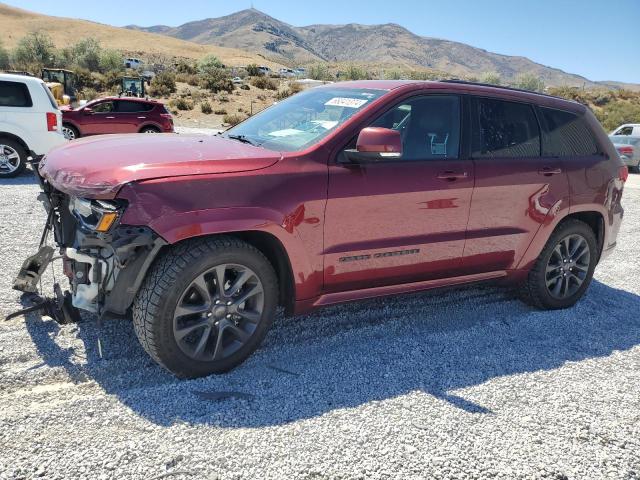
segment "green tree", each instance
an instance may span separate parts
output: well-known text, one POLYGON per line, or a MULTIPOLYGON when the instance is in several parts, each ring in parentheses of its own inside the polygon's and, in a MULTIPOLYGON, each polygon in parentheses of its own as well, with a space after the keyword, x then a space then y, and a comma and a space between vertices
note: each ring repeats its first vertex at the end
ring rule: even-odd
POLYGON ((204 75, 208 75, 212 73, 217 74, 217 70, 225 68, 220 60, 214 55, 207 55, 201 59, 198 63, 198 72, 204 75))
POLYGON ((0 69, 8 69, 10 65, 10 58, 9 53, 4 47, 0 41, 0 69))
POLYGON ((99 41, 93 38, 85 38, 76 43, 72 48, 75 62, 74 63, 83 68, 85 68, 91 71, 98 71, 100 68, 100 59, 102 51, 99 41))
POLYGON ((110 49, 104 49, 100 54, 99 61, 100 71, 103 72, 114 71, 118 71, 122 70, 123 66, 123 56, 119 51, 110 49))
POLYGON ((544 91, 545 85, 544 81, 542 79, 531 74, 523 74, 518 76, 514 85, 515 87, 520 89, 538 92, 544 91))
POLYGON ((501 85, 502 83, 501 78, 499 74, 495 72, 487 72, 482 75, 481 79, 481 83, 489 84, 494 85, 501 85))
POLYGON ((14 62, 18 68, 28 70, 37 71, 44 67, 56 62, 56 49, 49 35, 39 32, 32 32, 20 39, 13 53, 14 62))

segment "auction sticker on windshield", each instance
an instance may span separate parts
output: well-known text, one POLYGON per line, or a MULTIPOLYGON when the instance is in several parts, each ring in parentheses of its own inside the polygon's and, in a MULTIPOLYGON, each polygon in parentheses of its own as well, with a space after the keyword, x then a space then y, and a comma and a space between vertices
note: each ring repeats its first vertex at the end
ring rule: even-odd
POLYGON ((352 108, 356 109, 367 103, 368 99, 361 99, 341 97, 334 97, 325 103, 325 106, 334 106, 352 108))

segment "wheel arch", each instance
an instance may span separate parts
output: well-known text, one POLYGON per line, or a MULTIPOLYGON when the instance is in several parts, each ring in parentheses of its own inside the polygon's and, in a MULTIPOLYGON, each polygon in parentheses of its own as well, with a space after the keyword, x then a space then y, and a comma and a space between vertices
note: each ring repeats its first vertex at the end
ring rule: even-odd
POLYGON ((138 129, 138 133, 141 133, 145 128, 152 127, 158 131, 159 133, 162 132, 162 127, 158 124, 154 122, 144 122, 138 129))
POLYGON ((17 142, 26 150, 27 154, 32 154, 31 150, 25 141, 20 137, 14 134, 8 132, 2 131, 0 131, 0 138, 7 138, 13 140, 17 142))

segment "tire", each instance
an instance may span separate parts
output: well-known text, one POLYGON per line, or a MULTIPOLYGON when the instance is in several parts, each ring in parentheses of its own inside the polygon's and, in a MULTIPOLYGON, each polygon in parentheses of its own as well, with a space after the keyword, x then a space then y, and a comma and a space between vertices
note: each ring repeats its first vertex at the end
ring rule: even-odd
POLYGON ((157 261, 149 272, 133 303, 133 321, 136 334, 142 346, 155 361, 180 378, 193 378, 229 371, 244 361, 260 345, 274 318, 278 299, 278 283, 273 267, 261 252, 252 246, 233 237, 224 236, 189 241, 172 248, 157 261), (246 277, 235 297, 231 295, 233 287, 246 277), (224 279, 221 283, 214 280, 220 270, 224 279), (219 284, 227 293, 220 295, 219 284), (248 294, 247 300, 238 304, 248 294))
POLYGON ((27 151, 20 143, 15 140, 7 138, 0 138, 0 178, 10 178, 20 175, 25 170, 27 163, 27 151))
POLYGON ((148 126, 143 128, 140 130, 140 133, 146 133, 151 134, 160 133, 160 130, 157 128, 152 126, 148 126))
POLYGON ((593 274, 599 255, 596 237, 592 229, 585 223, 575 219, 567 219, 560 224, 552 234, 526 279, 520 290, 521 297, 526 303, 543 310, 565 309, 572 306, 581 298, 591 282, 593 274), (587 254, 581 253, 584 245, 588 248, 587 254), (584 244, 578 247, 579 238, 583 240, 584 244), (572 257, 567 250, 576 250, 572 257), (558 289, 558 282, 564 282, 563 277, 567 283, 561 283, 558 289), (566 264, 563 259, 567 260, 566 264))
POLYGON ((80 133, 77 128, 69 124, 63 124, 62 130, 64 135, 67 140, 74 140, 81 137, 80 133))

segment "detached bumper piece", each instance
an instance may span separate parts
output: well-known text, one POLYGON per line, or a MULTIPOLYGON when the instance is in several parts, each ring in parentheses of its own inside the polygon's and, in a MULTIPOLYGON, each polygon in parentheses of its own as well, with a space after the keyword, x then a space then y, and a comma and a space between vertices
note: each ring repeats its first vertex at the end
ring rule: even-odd
POLYGON ((38 296, 34 296, 35 305, 12 313, 8 315, 5 319, 7 321, 26 314, 39 311, 55 320, 59 324, 76 323, 80 321, 79 310, 72 305, 72 299, 69 292, 62 293, 60 286, 56 282, 54 289, 55 298, 46 298, 38 296))
POLYGON ((13 283, 13 289, 28 293, 37 293, 38 289, 38 283, 42 275, 53 258, 54 250, 51 246, 42 246, 38 252, 25 260, 19 273, 13 283))

